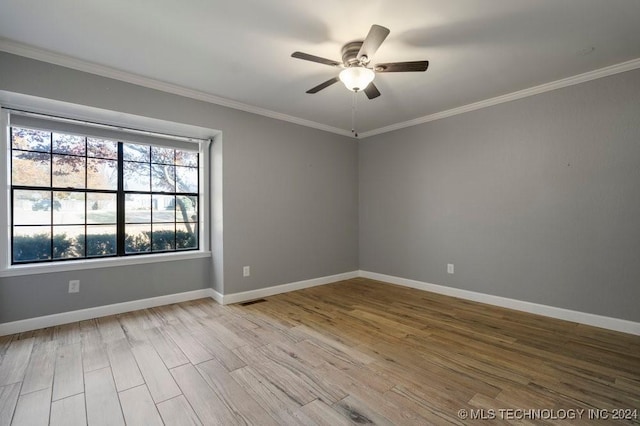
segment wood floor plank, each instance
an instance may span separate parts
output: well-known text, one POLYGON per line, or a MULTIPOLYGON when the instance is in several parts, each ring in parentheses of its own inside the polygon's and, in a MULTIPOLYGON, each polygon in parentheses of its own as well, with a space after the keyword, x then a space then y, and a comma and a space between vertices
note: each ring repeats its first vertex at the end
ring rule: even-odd
POLYGON ((112 341, 121 340, 127 338, 118 319, 114 314, 113 316, 102 317, 96 319, 96 322, 103 341, 107 343, 112 341))
POLYGON ((87 420, 89 425, 103 426, 117 426, 125 424, 118 396, 112 374, 111 369, 109 367, 97 370, 86 373, 86 389, 85 394, 86 400, 87 420))
POLYGON ((166 426, 201 426, 202 424, 198 417, 189 403, 183 395, 167 400, 157 405, 163 421, 166 426))
POLYGON ((118 319, 129 342, 145 342, 148 338, 145 328, 145 314, 141 311, 135 311, 118 315, 118 319))
POLYGON ((168 369, 171 369, 189 362, 189 360, 176 343, 164 332, 158 328, 154 328, 147 331, 147 335, 149 336, 149 340, 156 350, 168 369))
POLYGON ((353 423, 350 421, 321 400, 317 399, 305 405, 301 409, 306 415, 319 425, 334 426, 348 426, 353 423))
POLYGON ((80 331, 80 327, 78 322, 74 322, 72 323, 55 326, 53 332, 53 338, 57 341, 59 345, 67 345, 72 344, 79 343, 81 339, 80 331))
POLYGON ((51 405, 50 426, 82 426, 87 424, 85 401, 85 395, 83 393, 55 401, 51 405))
POLYGON ((53 384, 53 401, 84 392, 84 381, 81 352, 81 343, 74 343, 58 347, 56 355, 54 379, 53 384))
POLYGON ((238 423, 262 425, 271 425, 276 426, 279 424, 268 413, 265 409, 260 406, 229 374, 227 370, 220 363, 214 359, 200 364, 196 367, 206 381, 218 397, 235 416, 238 423))
POLYGON ((377 413, 374 408, 355 397, 350 395, 339 401, 334 404, 333 408, 343 416, 349 419, 354 423, 363 424, 385 425, 392 426, 393 424, 390 420, 377 413))
POLYGON ((8 426, 11 422, 19 396, 21 384, 20 381, 12 384, 0 387, 0 426, 8 426))
POLYGON ((220 322, 215 320, 208 320, 204 322, 204 323, 208 331, 215 335, 218 340, 225 345, 228 349, 232 350, 236 348, 248 345, 248 342, 243 339, 229 329, 220 322))
POLYGON ((347 355, 354 360, 366 364, 374 361, 374 359, 366 354, 359 351, 359 350, 352 348, 313 329, 305 326, 296 326, 295 330, 311 340, 319 344, 328 346, 347 355))
POLYGON ((271 416, 282 424, 286 424, 315 425, 315 422, 301 410, 301 405, 297 403, 285 393, 285 390, 280 388, 268 381, 263 379, 253 368, 247 366, 233 371, 230 374, 238 384, 262 406, 271 416))
POLYGON ((0 364, 1 366, 4 356, 4 355, 8 348, 14 336, 12 335, 7 335, 5 336, 0 336, 0 364))
POLYGON ((29 426, 48 425, 49 421, 51 397, 51 388, 47 388, 24 395, 19 397, 12 423, 12 426, 29 426))
POLYGON ((21 391, 21 395, 52 387, 53 384, 54 370, 56 359, 57 342, 53 341, 48 342, 37 345, 33 348, 29 364, 26 370, 21 391))
POLYGON ((179 324, 173 324, 175 325, 170 325, 165 328, 171 338, 179 347, 193 365, 195 365, 214 358, 214 356, 195 339, 185 327, 179 324))
POLYGON ((238 368, 242 368, 246 365, 244 361, 224 345, 215 337, 215 333, 208 331, 200 331, 194 334, 195 339, 205 347, 228 371, 232 371, 238 368))
POLYGON ((132 351, 151 395, 156 403, 175 397, 181 394, 180 390, 169 371, 154 348, 149 343, 133 344, 132 351))
POLYGON ((171 372, 182 391, 198 416, 204 424, 221 425, 237 424, 237 419, 221 399, 217 396, 198 372, 194 366, 188 364, 172 369, 171 372))
POLYGON ((103 368, 110 366, 106 346, 99 331, 96 320, 80 321, 80 327, 82 350, 83 370, 87 372, 103 368))
POLYGON ((22 340, 12 340, 7 349, 0 365, 0 386, 4 386, 10 384, 22 381, 24 377, 25 372, 28 365, 34 342, 33 338, 29 338, 22 340))
POLYGON ((301 406, 319 398, 331 404, 342 398, 344 394, 338 389, 332 388, 323 381, 319 376, 314 374, 300 364, 292 360, 288 360, 274 356, 269 352, 262 352, 262 348, 243 347, 235 349, 235 353, 248 364, 253 366, 262 378, 272 383, 284 391, 287 395, 301 406))
POLYGON ((119 395, 120 401, 126 424, 132 426, 163 425, 161 418, 146 385, 143 385, 120 392, 119 395))
POLYGON ((120 391, 138 386, 144 383, 143 377, 139 369, 128 342, 125 338, 120 340, 112 341, 107 344, 107 350, 113 375, 117 390, 120 391))

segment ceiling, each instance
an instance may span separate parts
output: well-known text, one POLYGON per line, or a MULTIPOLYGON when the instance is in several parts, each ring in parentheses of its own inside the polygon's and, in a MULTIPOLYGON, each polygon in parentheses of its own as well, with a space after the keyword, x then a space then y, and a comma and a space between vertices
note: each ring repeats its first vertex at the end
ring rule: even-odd
POLYGON ((68 0, 0 0, 0 50, 48 51, 62 55, 70 64, 90 63, 184 89, 247 109, 291 119, 341 133, 348 133, 351 128, 352 93, 339 83, 311 96, 304 91, 338 74, 335 68, 289 57, 295 50, 340 61, 342 44, 364 38, 372 24, 384 25, 392 31, 375 56, 373 63, 429 59, 431 65, 426 73, 389 73, 377 75, 375 82, 383 96, 370 101, 358 93, 356 127, 362 134, 393 125, 635 59, 640 58, 640 0, 369 0, 240 0, 133 0, 86 1, 68 0))

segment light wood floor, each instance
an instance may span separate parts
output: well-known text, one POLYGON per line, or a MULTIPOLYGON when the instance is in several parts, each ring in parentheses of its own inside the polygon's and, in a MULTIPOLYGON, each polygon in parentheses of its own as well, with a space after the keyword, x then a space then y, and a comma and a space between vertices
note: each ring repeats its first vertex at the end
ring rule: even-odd
MULTIPOLYGON (((219 306, 209 298, 0 338, 0 425, 163 424, 341 425, 346 424, 464 424, 475 423, 460 416, 495 414, 499 423, 516 423, 522 412, 501 409, 589 410, 640 409, 640 337, 564 322, 363 279, 356 279, 267 298, 264 302, 248 305, 219 306)), ((573 421, 549 420, 545 423, 584 424, 588 411, 573 421)), ((522 423, 541 423, 525 419, 522 423)))

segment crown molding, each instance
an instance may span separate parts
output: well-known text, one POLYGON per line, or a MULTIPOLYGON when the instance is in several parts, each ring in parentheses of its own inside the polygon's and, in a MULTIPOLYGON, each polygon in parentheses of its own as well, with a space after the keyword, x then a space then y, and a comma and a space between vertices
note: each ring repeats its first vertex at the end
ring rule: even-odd
POLYGON ((60 54, 2 38, 0 38, 0 50, 13 54, 101 76, 153 89, 242 111, 259 115, 345 136, 352 137, 351 132, 346 130, 259 107, 243 103, 196 90, 127 72, 60 54))
MULTIPOLYGON (((351 131, 304 119, 232 100, 196 90, 123 71, 38 48, 6 39, 0 38, 0 50, 10 53, 121 81, 214 104, 234 109, 296 124, 353 138, 351 131)), ((359 133, 358 140, 373 136, 445 118, 531 96, 640 68, 640 58, 632 60, 540 85, 503 95, 443 111, 402 122, 359 133)))
POLYGON ((632 60, 551 82, 481 101, 432 114, 403 122, 390 125, 360 133, 360 139, 409 127, 445 118, 488 107, 515 100, 551 91, 620 73, 640 68, 640 58, 632 60))

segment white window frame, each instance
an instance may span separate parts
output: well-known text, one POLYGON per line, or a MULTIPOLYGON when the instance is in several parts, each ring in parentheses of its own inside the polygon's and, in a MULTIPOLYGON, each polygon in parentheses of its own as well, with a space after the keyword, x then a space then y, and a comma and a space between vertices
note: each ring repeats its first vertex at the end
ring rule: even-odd
POLYGON ((0 277, 5 277, 38 274, 161 262, 211 257, 210 223, 212 198, 210 185, 211 167, 210 148, 215 139, 222 135, 217 130, 106 110, 60 102, 0 91, 0 153, 0 213, 0 277), (121 129, 135 129, 140 133, 149 132, 155 134, 182 135, 184 139, 190 139, 199 146, 199 196, 200 200, 199 239, 199 250, 194 250, 120 257, 83 259, 60 262, 52 262, 11 265, 11 210, 10 189, 11 179, 10 160, 11 156, 10 129, 10 109, 30 111, 36 113, 82 121, 89 123, 101 123, 121 129))

